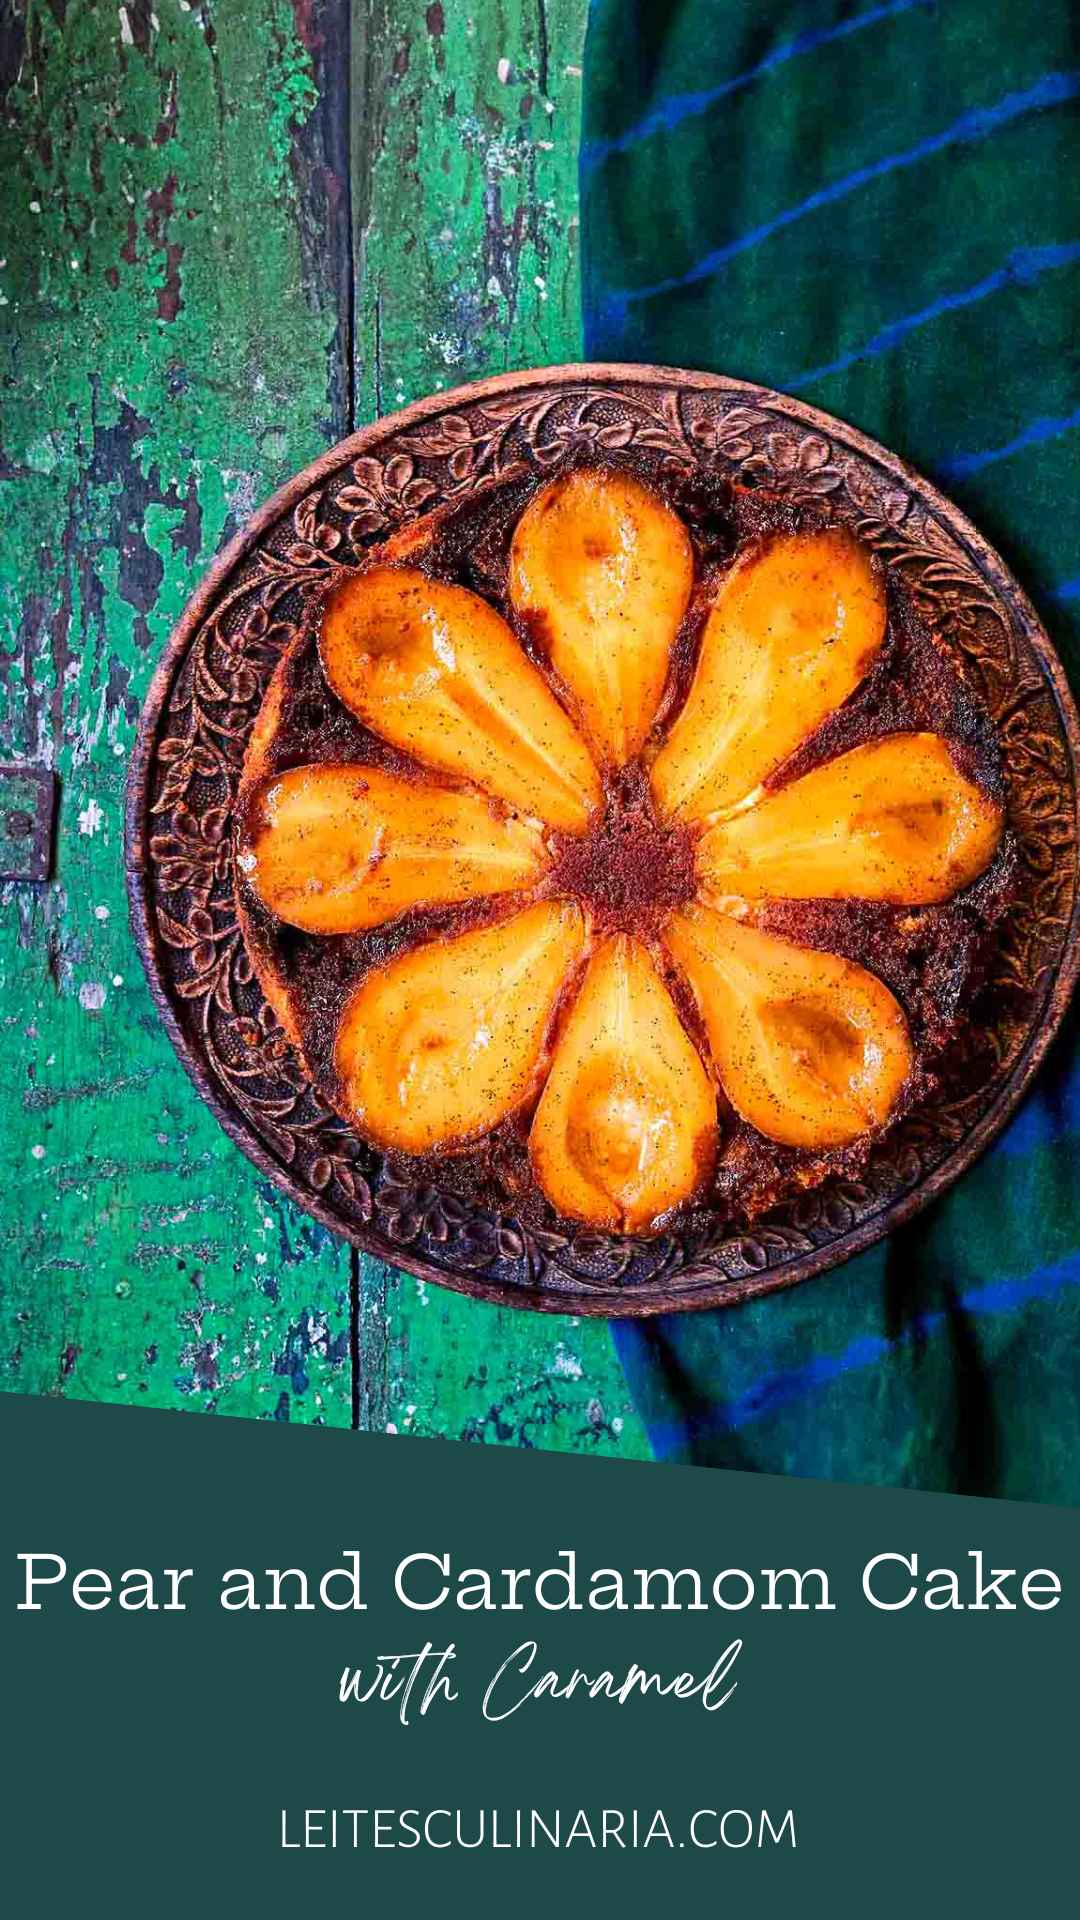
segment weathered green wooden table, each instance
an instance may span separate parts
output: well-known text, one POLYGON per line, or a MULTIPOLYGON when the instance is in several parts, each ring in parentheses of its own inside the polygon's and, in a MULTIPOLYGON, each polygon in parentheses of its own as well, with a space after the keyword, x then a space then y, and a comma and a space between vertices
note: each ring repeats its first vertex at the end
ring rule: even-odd
POLYGON ((3 393, 0 441, 0 760, 58 771, 59 811, 54 879, 0 888, 3 1033, 2 1381, 9 1390, 627 1454, 647 1451, 604 1325, 497 1311, 412 1281, 352 1252, 292 1208, 242 1158, 198 1101, 159 1028, 128 932, 122 877, 122 805, 127 756, 154 658, 201 572, 224 538, 290 473, 361 422, 430 390, 505 368, 579 357, 576 154, 585 0, 131 0, 0 0, 4 208, 0 258, 3 393))

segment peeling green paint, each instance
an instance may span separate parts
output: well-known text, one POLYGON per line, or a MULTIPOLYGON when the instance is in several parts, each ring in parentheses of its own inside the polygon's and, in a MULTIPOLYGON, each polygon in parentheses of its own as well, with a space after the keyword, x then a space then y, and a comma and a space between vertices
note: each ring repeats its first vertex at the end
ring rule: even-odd
POLYGON ((405 403, 424 393, 512 367, 576 359, 581 352, 577 195, 577 160, 584 9, 581 0, 552 0, 546 5, 391 6, 383 28, 382 87, 372 83, 364 120, 365 148, 372 156, 369 195, 358 194, 363 217, 357 291, 362 333, 374 350, 359 361, 358 405, 366 417, 405 403))
POLYGON ((289 170, 294 138, 318 104, 319 94, 314 82, 310 55, 297 41, 289 23, 283 19, 274 23, 271 32, 271 45, 266 92, 269 103, 269 160, 271 176, 277 191, 287 191, 290 176, 289 170))
POLYGON ((237 1155, 193 1096, 159 1029, 131 946, 120 877, 125 763, 153 658, 225 532, 329 436, 326 364, 338 317, 301 298, 295 193, 289 178, 289 128, 313 103, 310 63, 285 5, 214 9, 158 4, 160 30, 129 46, 116 13, 112 45, 100 9, 30 7, 21 74, 5 103, 3 168, 9 202, 5 379, 2 716, 4 753, 56 766, 62 778, 56 887, 8 894, 3 905, 6 1055, 16 1085, 5 1139, 19 1199, 4 1211, 5 1383, 20 1390, 276 1413, 282 1390, 303 1416, 348 1422, 349 1256, 343 1248, 305 1243, 306 1223, 237 1170, 237 1155), (275 1373, 282 1351, 299 1340, 310 1348, 308 1367, 275 1373))
POLYGON ((121 877, 123 788, 139 707, 167 633, 220 542, 293 470, 362 419, 427 389, 509 364, 574 357, 579 349, 575 227, 577 100, 584 0, 460 8, 394 3, 343 10, 317 1, 134 1, 112 10, 31 2, 0 128, 7 211, 1 268, 0 755, 58 769, 61 786, 56 876, 50 886, 0 888, 0 1018, 8 1077, 4 1135, 8 1197, 0 1222, 0 1384, 12 1390, 342 1424, 362 1423, 500 1444, 644 1452, 606 1327, 501 1312, 416 1283, 355 1255, 291 1206, 239 1155, 194 1094, 161 1031, 130 939, 121 877), (351 204, 356 311, 347 280, 351 204))

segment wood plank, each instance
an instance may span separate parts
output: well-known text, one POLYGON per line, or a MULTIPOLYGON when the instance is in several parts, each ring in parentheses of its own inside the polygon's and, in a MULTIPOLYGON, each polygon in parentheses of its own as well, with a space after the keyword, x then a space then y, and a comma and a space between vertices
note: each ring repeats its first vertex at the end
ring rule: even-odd
POLYGON ((488 0, 474 7, 435 0, 353 0, 354 219, 356 280, 355 382, 358 420, 374 417, 427 392, 509 368, 575 359, 581 350, 577 172, 582 56, 588 0, 488 0))
MULTIPOLYGON (((375 6, 353 2, 353 212, 356 273, 354 375, 358 423, 426 393, 511 367, 578 359, 581 353, 577 189, 581 70, 587 0, 488 0, 471 8, 444 0, 378 0, 375 6)), ((647 1456, 646 1433, 632 1406, 606 1324, 499 1310, 414 1281, 365 1258, 361 1265, 358 1402, 361 1425, 484 1442, 647 1456)))
POLYGON ((153 660, 190 591, 223 537, 283 478, 349 427, 348 242, 344 93, 326 82, 345 68, 341 8, 319 0, 251 0, 244 8, 179 0, 131 0, 116 8, 52 4, 7 10, 0 45, 10 71, 0 131, 6 209, 0 280, 4 399, 0 549, 0 755, 59 770, 61 787, 56 881, 47 887, 7 886, 0 895, 0 967, 8 1076, 0 1366, 9 1390, 349 1423, 351 1255, 258 1179, 197 1099, 159 1029, 128 932, 121 874, 122 799, 127 753, 153 660))
MULTIPOLYGON (((337 7, 331 0, 262 0, 247 9, 140 0, 111 12, 38 5, 0 36, 12 73, 0 133, 10 200, 0 290, 5 339, 0 631, 0 754, 59 769, 62 785, 56 883, 0 892, 0 973, 15 1092, 6 1163, 20 1181, 3 1219, 0 1379, 9 1389, 344 1422, 350 1418, 349 1306, 362 1266, 248 1168, 195 1098, 158 1028, 129 939, 119 871, 124 758, 154 656, 201 570, 224 536, 288 473, 350 427, 354 391, 362 416, 495 367, 577 355, 576 140, 583 0, 479 8, 475 19, 450 6, 337 7), (351 360, 350 188, 359 258, 355 363, 351 360), (358 96, 351 128, 344 99, 350 35, 358 96)), ((645 1451, 605 1326, 498 1313, 364 1263, 356 1331, 358 1416, 364 1424, 507 1443, 645 1451)))

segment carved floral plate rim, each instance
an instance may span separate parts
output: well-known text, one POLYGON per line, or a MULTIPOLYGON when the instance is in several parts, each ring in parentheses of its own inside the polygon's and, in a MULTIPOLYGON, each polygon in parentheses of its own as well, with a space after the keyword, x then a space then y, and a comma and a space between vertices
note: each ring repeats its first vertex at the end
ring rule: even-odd
POLYGON ((731 1304, 817 1275, 904 1224, 957 1178, 998 1133, 1026 1090, 1060 1023, 1080 967, 1080 889, 1077 871, 1080 723, 1061 665, 1030 601, 996 553, 958 509, 905 463, 851 426, 787 396, 727 377, 651 366, 584 364, 507 374, 423 399, 356 432, 285 483, 225 547, 198 586, 160 657, 144 704, 127 787, 126 868, 133 927, 155 1002, 179 1058, 222 1126, 254 1163, 309 1214, 365 1251, 415 1275, 491 1301, 552 1312, 624 1316, 731 1304), (989 704, 1007 756, 1011 818, 1020 835, 1024 890, 994 950, 995 1025, 968 1036, 991 1063, 985 1084, 920 1109, 885 1138, 857 1181, 834 1178, 740 1232, 729 1227, 644 1241, 571 1229, 540 1230, 475 1208, 389 1168, 321 1105, 264 1005, 241 942, 232 903, 231 799, 264 684, 299 615, 345 558, 440 502, 547 469, 582 443, 602 455, 634 444, 690 473, 699 465, 812 502, 826 499, 902 575, 989 704))

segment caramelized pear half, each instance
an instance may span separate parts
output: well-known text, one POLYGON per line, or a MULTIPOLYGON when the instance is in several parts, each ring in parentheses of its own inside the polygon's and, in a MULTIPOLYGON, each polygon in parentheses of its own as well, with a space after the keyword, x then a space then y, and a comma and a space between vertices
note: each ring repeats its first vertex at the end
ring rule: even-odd
POLYGON ((693 821, 735 805, 773 772, 810 733, 853 692, 879 653, 885 633, 886 607, 882 575, 866 548, 841 529, 772 537, 739 558, 722 582, 704 627, 697 666, 687 699, 653 765, 651 779, 655 801, 662 812, 693 821))
POLYGON ((583 725, 603 758, 619 767, 639 753, 654 720, 666 680, 671 648, 687 607, 693 579, 692 551, 686 529, 657 495, 631 476, 603 469, 586 469, 560 476, 540 490, 521 517, 514 534, 510 566, 510 598, 578 703, 583 725))
POLYGON ((821 1150, 844 1145, 886 1122, 910 1073, 914 1057, 904 1012, 884 984, 860 966, 831 954, 802 948, 702 907, 692 906, 671 919, 664 940, 695 994, 719 1077, 736 1111, 764 1136, 789 1146, 821 1150))
POLYGON ((708 1075, 645 948, 621 934, 602 942, 591 958, 582 988, 558 1041, 551 1072, 533 1122, 529 1147, 540 1186, 560 1213, 596 1226, 631 1231, 646 1229, 697 1190, 712 1168, 716 1143, 716 1100, 708 1075))
POLYGON ((373 768, 356 765, 313 764, 264 779, 248 803, 238 863, 266 908, 291 925, 317 935, 354 932, 381 924, 416 906, 446 905, 481 895, 499 893, 534 884, 550 864, 538 826, 503 814, 484 796, 422 785, 373 768))
POLYGON ((490 928, 409 950, 367 976, 349 1001, 338 1032, 334 1056, 345 1108, 363 1133, 386 1147, 417 1155, 481 1137, 525 1103, 535 1091, 545 1063, 549 1029, 564 982, 582 952, 586 929, 579 909, 569 902, 537 904, 490 928))
POLYGON ((697 849, 698 876, 715 890, 753 900, 768 897, 856 899, 917 905, 941 902, 969 884, 988 866, 1000 841, 1004 817, 999 804, 960 773, 943 738, 927 733, 904 733, 866 744, 825 764, 705 832, 697 849))
POLYGON ((325 673, 334 692, 371 729, 427 766, 463 776, 520 810, 563 830, 582 831, 600 799, 600 779, 585 743, 501 617, 479 597, 464 588, 435 580, 414 568, 377 566, 343 581, 327 599, 319 648, 325 673))

